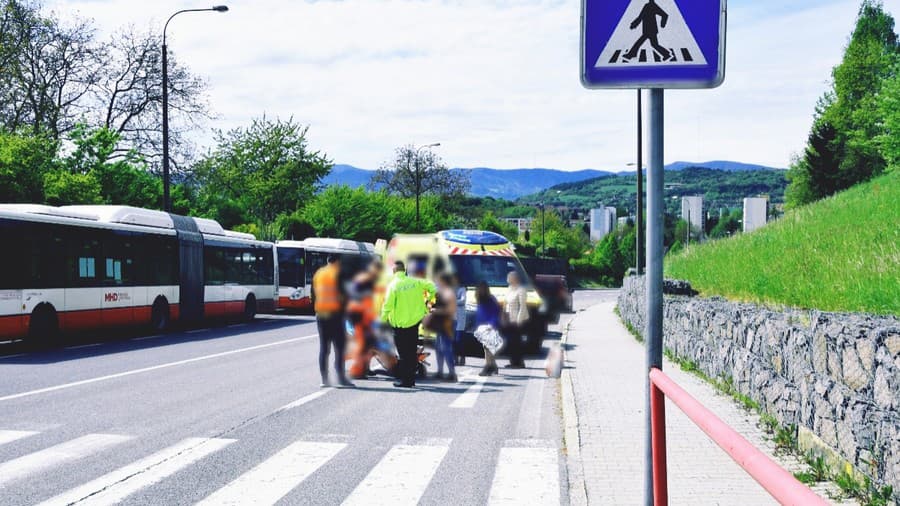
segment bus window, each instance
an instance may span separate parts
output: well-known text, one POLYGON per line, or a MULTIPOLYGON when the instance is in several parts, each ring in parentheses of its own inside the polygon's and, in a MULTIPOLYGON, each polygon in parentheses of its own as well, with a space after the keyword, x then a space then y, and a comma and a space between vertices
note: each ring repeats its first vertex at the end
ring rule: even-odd
POLYGON ((73 237, 70 241, 69 256, 67 260, 68 266, 70 286, 83 287, 100 286, 100 269, 102 268, 99 262, 101 255, 101 249, 99 240, 88 237, 73 237))
POLYGON ((297 248, 284 248, 278 247, 279 269, 279 285, 296 288, 301 287, 305 284, 304 263, 304 250, 297 248))
POLYGON ((204 253, 204 257, 206 280, 206 285, 221 285, 225 283, 226 275, 225 253, 222 249, 214 247, 206 247, 204 253))

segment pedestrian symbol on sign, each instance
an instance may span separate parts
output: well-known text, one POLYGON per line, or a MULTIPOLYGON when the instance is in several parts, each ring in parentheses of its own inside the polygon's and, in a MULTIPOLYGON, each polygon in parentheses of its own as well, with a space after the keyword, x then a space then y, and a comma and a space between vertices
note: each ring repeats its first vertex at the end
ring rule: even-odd
POLYGON ((668 66, 706 65, 706 60, 674 0, 631 0, 625 12, 596 63, 595 68, 611 67, 668 66))

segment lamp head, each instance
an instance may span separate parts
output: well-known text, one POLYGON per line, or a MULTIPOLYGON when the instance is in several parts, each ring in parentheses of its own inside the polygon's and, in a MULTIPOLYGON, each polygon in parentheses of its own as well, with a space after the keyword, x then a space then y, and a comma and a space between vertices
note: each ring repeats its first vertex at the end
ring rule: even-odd
POLYGON ((211 10, 218 12, 225 13, 223 12, 228 12, 229 8, 225 5, 216 5, 218 6, 213 6, 211 10))

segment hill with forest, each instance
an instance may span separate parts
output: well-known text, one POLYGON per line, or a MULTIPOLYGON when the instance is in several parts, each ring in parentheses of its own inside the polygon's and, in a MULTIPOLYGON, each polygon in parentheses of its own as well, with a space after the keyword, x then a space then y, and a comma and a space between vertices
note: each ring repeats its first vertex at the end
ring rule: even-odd
MULTIPOLYGON (((769 169, 723 170, 700 167, 687 167, 679 170, 665 170, 665 193, 667 209, 671 214, 680 212, 680 201, 677 197, 699 195, 706 197, 704 204, 708 209, 729 208, 741 208, 744 198, 767 194, 773 204, 782 204, 788 183, 785 170, 769 169)), ((522 204, 535 204, 541 202, 549 205, 583 209, 595 208, 599 205, 616 207, 622 210, 634 211, 637 179, 634 172, 599 177, 588 180, 557 185, 541 192, 520 198, 518 202, 522 204)))
MULTIPOLYGON (((541 192, 551 187, 591 180, 608 176, 615 176, 616 172, 590 169, 574 171, 540 168, 502 169, 480 167, 476 168, 456 168, 450 170, 468 173, 471 184, 470 195, 478 197, 490 197, 511 200, 541 192)), ((331 172, 322 181, 325 186, 345 185, 355 188, 367 186, 374 171, 343 164, 335 164, 331 172)), ((731 161, 711 161, 702 163, 686 162, 675 162, 666 166, 666 170, 679 171, 689 168, 702 167, 730 172, 752 172, 769 169, 763 166, 731 161)), ((619 175, 627 175, 627 172, 620 172, 619 175)))

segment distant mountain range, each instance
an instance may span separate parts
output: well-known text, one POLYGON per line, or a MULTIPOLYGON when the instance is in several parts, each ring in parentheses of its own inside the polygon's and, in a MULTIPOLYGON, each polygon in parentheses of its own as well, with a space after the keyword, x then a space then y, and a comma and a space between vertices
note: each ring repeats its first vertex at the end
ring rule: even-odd
MULTIPOLYGON (((471 169, 457 168, 451 170, 469 172, 471 184, 471 194, 481 197, 488 196, 511 200, 541 192, 546 189, 561 184, 578 182, 616 174, 617 172, 590 169, 586 170, 572 171, 539 168, 529 169, 512 169, 506 170, 480 167, 471 169)), ((344 164, 336 164, 329 175, 322 180, 325 185, 347 185, 353 187, 367 186, 374 172, 344 164)), ((676 162, 666 166, 666 170, 678 171, 690 167, 700 167, 733 172, 764 170, 777 170, 769 167, 730 161, 711 161, 702 163, 684 162, 676 162)), ((620 171, 620 175, 634 172, 620 171)))

